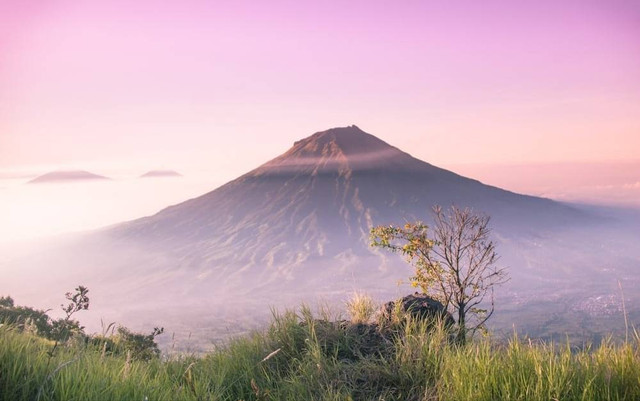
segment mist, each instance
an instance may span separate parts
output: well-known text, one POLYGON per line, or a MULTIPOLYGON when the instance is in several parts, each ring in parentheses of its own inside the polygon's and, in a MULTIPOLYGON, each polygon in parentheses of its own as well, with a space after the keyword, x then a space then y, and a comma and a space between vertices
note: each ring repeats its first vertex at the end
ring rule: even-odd
POLYGON ((625 208, 640 209, 640 161, 635 161, 621 162, 578 163, 508 164, 460 164, 446 165, 452 170, 463 175, 473 177, 486 183, 517 192, 537 196, 547 197, 556 200, 576 203, 591 204, 606 206, 616 206, 625 208))
MULTIPOLYGON (((265 288, 241 275, 244 266, 226 266, 221 273, 212 273, 206 258, 188 258, 181 253, 148 248, 143 241, 112 239, 100 227, 154 213, 165 206, 198 195, 211 189, 211 184, 203 177, 140 180, 131 178, 105 182, 89 182, 30 186, 14 181, 0 190, 3 219, 0 267, 3 278, 0 294, 13 296, 18 304, 51 310, 55 317, 66 293, 81 284, 90 288, 91 308, 78 317, 90 332, 99 332, 105 323, 116 322, 145 332, 156 326, 164 326, 173 337, 160 339, 163 346, 202 351, 225 339, 262 327, 270 317, 271 309, 295 308, 303 302, 311 304, 329 304, 340 311, 351 292, 365 290, 381 303, 413 291, 406 283, 412 269, 400 258, 375 252, 369 258, 334 260, 329 272, 310 281, 302 274, 289 280, 283 271, 271 272, 278 285, 265 288)), ((597 223, 533 232, 515 231, 507 225, 493 228, 501 263, 509 268, 511 281, 496 290, 497 311, 490 325, 496 335, 510 334, 514 329, 536 338, 561 339, 568 334, 578 341, 597 340, 607 333, 620 334, 623 330, 622 297, 624 293, 629 320, 640 325, 640 298, 634 289, 640 287, 640 210, 629 208, 571 204, 575 208, 597 217, 597 223)), ((328 267, 326 263, 309 260, 304 268, 320 271, 328 267)))
POLYGON ((32 176, 0 179, 0 243, 12 242, 46 238, 52 236, 95 229, 109 225, 153 214, 166 207, 206 192, 221 183, 201 173, 178 177, 138 178, 135 174, 108 180, 28 184, 32 176))

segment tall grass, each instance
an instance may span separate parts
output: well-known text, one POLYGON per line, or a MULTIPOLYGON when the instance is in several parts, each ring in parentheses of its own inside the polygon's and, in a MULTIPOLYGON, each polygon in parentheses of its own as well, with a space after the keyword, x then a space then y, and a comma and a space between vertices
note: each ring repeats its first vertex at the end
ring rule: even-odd
POLYGON ((595 350, 587 349, 575 353, 568 345, 540 344, 522 343, 516 337, 505 347, 494 348, 486 341, 468 347, 453 349, 447 353, 447 363, 443 364, 437 392, 442 400, 462 400, 466 399, 485 400, 640 400, 640 363, 639 342, 616 345, 609 341, 605 341, 595 350))
POLYGON ((371 297, 371 296, 361 292, 355 292, 352 296, 346 303, 347 312, 349 313, 352 323, 360 324, 368 323, 374 315, 378 307, 371 297))
POLYGON ((625 343, 617 344, 609 340, 594 348, 576 350, 561 344, 532 343, 515 337, 507 344, 498 344, 485 338, 464 346, 454 346, 448 340, 449 334, 440 326, 427 330, 427 324, 408 318, 382 336, 374 326, 315 318, 307 307, 298 312, 275 313, 270 327, 264 332, 230 341, 228 345, 203 357, 157 358, 144 362, 122 355, 109 355, 101 346, 81 343, 61 347, 51 356, 52 343, 34 335, 18 331, 7 325, 0 326, 0 400, 246 400, 513 400, 640 400, 640 340, 637 335, 625 343))

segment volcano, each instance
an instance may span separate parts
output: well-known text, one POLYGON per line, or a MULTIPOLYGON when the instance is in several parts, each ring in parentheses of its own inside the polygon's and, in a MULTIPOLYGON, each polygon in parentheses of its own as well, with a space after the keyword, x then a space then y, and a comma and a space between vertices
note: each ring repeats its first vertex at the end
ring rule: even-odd
POLYGON ((148 253, 170 254, 179 261, 182 268, 201 278, 203 284, 229 289, 282 288, 333 288, 341 279, 348 283, 354 275, 375 279, 376 275, 385 273, 389 258, 369 245, 369 231, 375 225, 400 224, 418 219, 429 222, 433 205, 468 207, 490 215, 497 231, 514 230, 524 232, 536 229, 549 230, 556 226, 584 220, 584 214, 568 206, 546 199, 521 195, 490 186, 421 161, 354 126, 318 132, 296 143, 283 154, 240 177, 204 195, 167 208, 154 215, 119 225, 105 232, 109 237, 123 243, 140 245, 148 253))

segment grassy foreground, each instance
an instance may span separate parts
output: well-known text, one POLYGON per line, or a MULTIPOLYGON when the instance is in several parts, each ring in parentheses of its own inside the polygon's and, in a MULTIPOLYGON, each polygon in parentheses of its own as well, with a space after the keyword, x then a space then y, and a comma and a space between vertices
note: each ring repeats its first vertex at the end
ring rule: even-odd
POLYGON ((572 350, 565 346, 532 343, 514 338, 509 344, 497 345, 488 340, 477 340, 463 347, 448 344, 446 334, 440 329, 427 334, 423 323, 408 320, 385 338, 373 336, 369 326, 361 324, 335 323, 315 319, 304 307, 299 314, 289 312, 275 316, 270 327, 263 333, 231 341, 227 346, 203 357, 155 358, 149 361, 139 361, 121 354, 110 354, 98 345, 77 344, 58 347, 50 357, 53 343, 36 336, 21 332, 8 325, 0 326, 0 400, 149 400, 489 400, 595 400, 640 400, 640 340, 636 337, 623 345, 605 342, 596 349, 572 350))

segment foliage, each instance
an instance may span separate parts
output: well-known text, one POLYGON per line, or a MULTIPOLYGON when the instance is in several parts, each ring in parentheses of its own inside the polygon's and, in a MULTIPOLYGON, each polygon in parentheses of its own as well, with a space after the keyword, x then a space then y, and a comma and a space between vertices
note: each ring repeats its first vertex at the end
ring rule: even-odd
POLYGON ((79 286, 75 289, 76 293, 67 292, 65 295, 66 299, 70 301, 66 306, 62 303, 61 307, 63 311, 66 315, 66 320, 70 319, 72 315, 79 311, 88 309, 90 302, 87 294, 89 290, 83 286, 79 286))
POLYGON ((370 321, 374 314, 377 308, 375 303, 369 295, 359 292, 355 292, 352 296, 346 303, 347 310, 353 323, 366 323, 370 321))
POLYGON ((164 328, 155 327, 151 334, 134 333, 127 328, 122 326, 117 329, 117 334, 114 339, 115 346, 129 353, 131 358, 138 360, 142 360, 147 361, 160 355, 160 351, 154 338, 164 332, 164 328))
POLYGON ((7 325, 0 327, 0 399, 17 401, 30 400, 162 400, 190 401, 194 400, 385 400, 389 401, 530 400, 632 401, 640 399, 640 337, 621 345, 606 341, 597 348, 573 349, 557 344, 538 344, 515 337, 505 344, 496 343, 487 338, 477 340, 464 347, 448 344, 445 333, 425 330, 420 321, 409 320, 390 341, 381 343, 379 353, 363 353, 364 334, 336 322, 317 319, 304 307, 300 313, 288 312, 275 315, 268 331, 237 339, 201 358, 183 356, 168 360, 155 357, 147 361, 132 359, 120 354, 104 354, 102 346, 90 343, 64 347, 49 361, 48 350, 51 343, 7 325))
POLYGON ((371 241, 372 245, 403 254, 416 270, 411 280, 413 287, 418 287, 425 293, 440 301, 457 316, 458 333, 457 338, 459 343, 465 343, 468 332, 472 334, 479 329, 484 329, 484 324, 494 311, 493 287, 508 280, 506 270, 495 265, 498 259, 494 243, 490 240, 489 216, 474 213, 471 209, 459 209, 453 205, 447 214, 437 205, 434 209, 434 226, 431 230, 423 222, 408 223, 401 227, 391 225, 374 227, 371 231, 371 241), (490 309, 483 309, 486 296, 490 297, 490 309))
POLYGON ((2 298, 12 300, 4 305, 0 306, 0 323, 10 324, 15 326, 17 329, 30 331, 46 338, 51 339, 53 335, 52 330, 53 329, 50 318, 45 311, 34 309, 30 307, 20 306, 15 306, 12 299, 10 297, 2 298))
POLYGON ((0 308, 3 307, 7 308, 14 307, 14 300, 9 296, 4 296, 0 297, 0 308))
POLYGON ((56 346, 58 342, 64 343, 73 335, 80 335, 84 334, 84 327, 80 326, 80 323, 70 318, 76 313, 83 310, 88 310, 90 301, 87 295, 89 290, 83 286, 79 286, 75 289, 76 293, 66 292, 65 297, 69 302, 67 305, 61 304, 62 311, 65 313, 65 317, 51 322, 51 336, 56 342, 56 346))
POLYGON ((10 324, 15 326, 20 330, 30 331, 38 335, 48 339, 63 343, 67 341, 73 334, 80 335, 84 334, 82 326, 76 321, 71 319, 72 315, 79 311, 88 309, 89 306, 88 289, 82 286, 78 286, 75 293, 66 293, 65 297, 71 302, 67 305, 60 305, 66 317, 54 320, 47 315, 47 311, 38 310, 30 307, 20 306, 16 306, 13 299, 9 296, 0 298, 0 322, 10 324))
POLYGON ((78 286, 73 293, 69 292, 65 294, 65 298, 69 301, 66 305, 62 303, 61 308, 65 316, 58 319, 53 319, 48 316, 46 311, 37 310, 29 307, 15 306, 13 299, 9 296, 0 298, 0 322, 11 326, 13 330, 26 331, 54 342, 49 352, 49 357, 52 358, 58 349, 58 345, 68 343, 71 338, 76 336, 93 346, 101 347, 103 354, 118 355, 127 355, 131 358, 138 360, 148 360, 160 356, 160 351, 155 341, 156 337, 164 332, 164 328, 156 328, 149 334, 135 333, 125 327, 119 327, 116 334, 106 335, 113 325, 113 322, 102 335, 87 336, 84 332, 84 328, 77 320, 71 319, 76 313, 88 309, 90 304, 88 294, 89 290, 83 286, 78 286))

